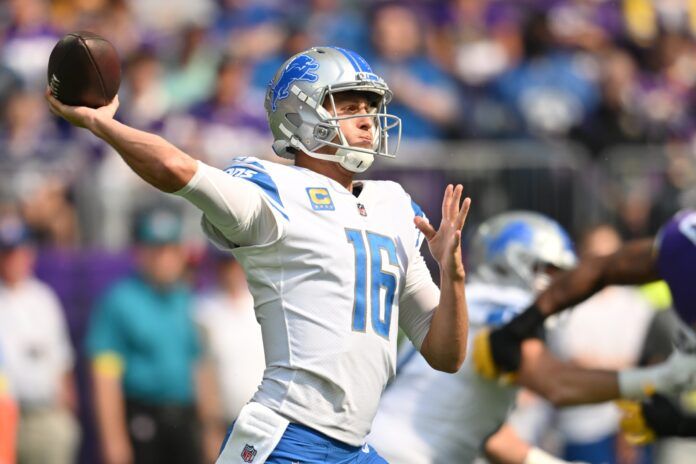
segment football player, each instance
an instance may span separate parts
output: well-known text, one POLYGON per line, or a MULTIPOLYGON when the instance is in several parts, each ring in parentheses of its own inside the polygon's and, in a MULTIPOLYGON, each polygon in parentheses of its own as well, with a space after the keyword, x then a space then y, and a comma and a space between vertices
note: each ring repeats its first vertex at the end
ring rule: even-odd
POLYGON ((402 328, 430 365, 442 371, 456 372, 464 361, 467 345, 468 324, 460 243, 470 199, 462 200, 462 185, 446 187, 440 227, 435 229, 401 186, 393 182, 353 181, 354 175, 369 168, 376 156, 393 158, 400 140, 400 120, 386 111, 392 94, 387 85, 357 53, 339 48, 318 46, 287 59, 269 84, 265 104, 277 155, 295 160, 293 167, 252 158, 238 158, 224 171, 197 161, 157 136, 125 126, 114 119, 119 98, 99 109, 65 106, 47 93, 50 109, 76 126, 84 127, 114 147, 137 174, 158 189, 184 197, 203 211, 202 229, 217 246, 231 250, 246 271, 262 331, 267 366, 260 387, 249 404, 243 408, 222 448, 218 463, 265 462, 273 463, 384 462, 365 442, 383 388, 395 372, 397 326, 402 328), (439 291, 432 280, 419 249, 425 238, 441 272, 439 291))
MULTIPOLYGON (((503 423, 515 400, 518 387, 510 382, 491 381, 478 376, 471 361, 467 360, 461 370, 452 376, 432 370, 414 348, 409 348, 400 355, 397 375, 385 391, 368 442, 376 447, 387 460, 401 464, 472 463, 481 452, 485 442, 503 423)), ((540 214, 528 212, 509 212, 495 216, 480 225, 469 247, 469 280, 466 291, 470 318, 470 337, 487 328, 499 326, 521 312, 547 284, 554 273, 574 267, 576 258, 569 237, 556 222, 540 214)), ((557 405, 564 405, 606 401, 618 397, 616 372, 581 368, 569 363, 562 362, 547 352, 539 339, 525 342, 521 356, 537 370, 555 379, 541 393, 557 405)), ((494 446, 486 450, 495 452, 495 459, 517 464, 551 464, 564 462, 535 447, 513 439, 506 428, 507 433, 496 437, 494 446)), ((527 374, 516 379, 519 385, 535 387, 534 376, 527 374)), ((657 388, 670 390, 673 386, 664 381, 657 388)), ((670 369, 679 370, 680 366, 674 365, 670 369)))
MULTIPOLYGON (((696 270, 696 210, 685 210, 678 213, 663 226, 655 239, 642 239, 629 242, 612 255, 584 260, 574 269, 563 273, 522 313, 507 324, 488 333, 478 334, 473 357, 478 369, 486 377, 496 377, 502 372, 519 372, 523 376, 530 366, 527 362, 521 362, 522 342, 533 337, 546 318, 584 300, 607 285, 644 284, 664 278, 670 289, 675 310, 685 324, 678 346, 688 353, 694 350, 696 336, 693 329, 696 325, 696 286, 693 281, 696 270)), ((681 436, 696 436, 696 419, 681 412, 661 395, 643 403, 643 408, 635 408, 626 422, 633 433, 640 433, 643 437, 676 435, 681 436)), ((619 388, 641 398, 641 393, 651 394, 665 373, 656 368, 649 376, 626 375, 620 378, 619 388)), ((535 379, 537 387, 542 388, 553 380, 541 376, 535 379)), ((684 388, 695 386, 692 374, 691 379, 685 378, 684 388)), ((689 355, 677 352, 674 356, 686 357, 689 355)))

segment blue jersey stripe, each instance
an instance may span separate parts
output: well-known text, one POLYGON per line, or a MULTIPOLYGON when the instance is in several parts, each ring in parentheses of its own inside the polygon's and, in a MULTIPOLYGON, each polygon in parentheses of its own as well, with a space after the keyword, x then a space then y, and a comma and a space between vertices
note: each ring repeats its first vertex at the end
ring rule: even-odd
MULTIPOLYGON (((425 215, 422 209, 416 202, 412 200, 411 203, 412 208, 415 216, 419 216, 420 217, 425 218, 425 215)), ((421 244, 424 237, 421 231, 419 229, 417 235, 416 240, 416 244, 415 244, 417 249, 420 249, 421 244)))
POLYGON ((348 50, 338 47, 333 47, 341 53, 347 58, 354 68, 355 72, 360 72, 361 70, 358 62, 352 55, 348 50))
POLYGON ((252 182, 261 188, 267 197, 271 200, 270 203, 285 219, 289 219, 284 210, 284 205, 280 197, 277 186, 269 174, 263 169, 263 165, 254 161, 241 164, 232 165, 225 169, 225 172, 234 176, 252 182), (235 176, 233 171, 236 169, 246 170, 254 173, 250 177, 243 176, 235 176))
POLYGON ((273 202, 270 202, 271 206, 275 209, 287 220, 289 220, 289 218, 285 212, 273 202))
POLYGON ((284 211, 284 206, 280 197, 276 184, 266 172, 254 170, 258 173, 257 174, 247 179, 260 187, 272 201, 271 205, 283 215, 287 220, 288 218, 284 211))
POLYGON ((411 203, 412 208, 416 216, 425 217, 424 213, 422 209, 416 202, 412 200, 411 203))

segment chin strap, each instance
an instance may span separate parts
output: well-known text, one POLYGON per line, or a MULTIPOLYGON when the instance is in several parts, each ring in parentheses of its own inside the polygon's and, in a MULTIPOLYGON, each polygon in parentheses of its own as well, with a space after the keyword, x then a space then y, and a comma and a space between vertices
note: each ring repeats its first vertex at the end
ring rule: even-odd
POLYGON ((351 172, 360 173, 368 169, 374 161, 374 154, 351 150, 348 148, 338 148, 335 154, 330 154, 314 152, 307 149, 297 138, 293 137, 290 142, 290 146, 300 150, 304 153, 314 158, 338 163, 343 167, 351 172))
POLYGON ((359 173, 363 172, 369 168, 374 161, 374 155, 350 150, 342 148, 337 150, 336 155, 337 160, 339 160, 339 164, 346 169, 352 172, 359 173))

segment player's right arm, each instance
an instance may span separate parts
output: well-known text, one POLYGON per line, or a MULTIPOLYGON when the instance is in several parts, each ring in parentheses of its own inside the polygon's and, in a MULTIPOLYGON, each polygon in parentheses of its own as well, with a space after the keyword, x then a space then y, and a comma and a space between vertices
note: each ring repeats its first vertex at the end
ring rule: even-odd
POLYGON ((520 366, 520 345, 522 340, 536 336, 546 317, 578 304, 609 285, 631 285, 648 283, 659 279, 656 256, 652 239, 642 239, 629 242, 615 253, 604 257, 595 257, 584 259, 573 269, 564 272, 556 276, 549 287, 539 295, 533 304, 507 324, 490 332, 481 332, 475 340, 474 359, 478 372, 489 378, 497 376, 501 372, 515 372, 520 366))
POLYGON ((114 115, 119 106, 118 96, 109 104, 100 108, 76 107, 63 104, 52 96, 47 88, 46 95, 50 110, 55 114, 62 117, 75 126, 85 128, 112 146, 137 175, 154 187, 168 193, 172 193, 186 186, 197 170, 197 161, 159 136, 132 128, 115 120, 114 115))
POLYGON ((218 244, 224 247, 270 243, 281 235, 282 227, 260 190, 250 182, 229 175, 196 160, 159 136, 130 127, 117 121, 113 117, 119 105, 118 96, 108 105, 97 109, 64 105, 55 99, 47 89, 46 95, 51 111, 76 126, 86 128, 113 147, 137 175, 154 187, 166 193, 175 193, 184 197, 203 211, 205 216, 204 227, 208 235, 218 244))

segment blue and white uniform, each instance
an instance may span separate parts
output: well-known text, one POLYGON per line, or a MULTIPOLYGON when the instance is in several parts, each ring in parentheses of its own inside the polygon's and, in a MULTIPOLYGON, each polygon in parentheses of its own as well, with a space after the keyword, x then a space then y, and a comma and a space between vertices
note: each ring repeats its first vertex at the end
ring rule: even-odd
POLYGON ((415 346, 419 348, 429 328, 433 310, 439 302, 439 290, 433 282, 419 249, 424 239, 413 223, 414 215, 424 214, 397 183, 365 180, 357 197, 333 180, 310 170, 249 158, 239 158, 224 172, 199 162, 198 170, 187 186, 177 192, 204 211, 203 228, 209 238, 219 246, 231 250, 244 267, 255 304, 256 316, 262 327, 266 364, 262 384, 252 400, 291 422, 299 423, 345 444, 360 447, 369 431, 383 389, 395 371, 397 326, 404 330, 415 346))
MULTIPOLYGON (((484 440, 499 428, 514 404, 517 387, 487 380, 476 374, 470 356, 456 374, 449 374, 432 369, 421 355, 410 347, 400 356, 399 372, 384 394, 368 440, 388 462, 403 464, 431 464, 472 463, 479 454, 484 440)), ((483 328, 506 322, 526 307, 533 299, 532 293, 513 287, 471 282, 467 284, 466 293, 470 318, 469 341, 473 340, 477 332, 483 328)))

